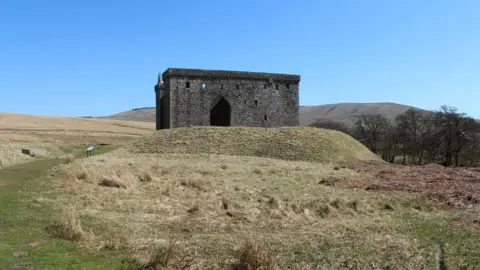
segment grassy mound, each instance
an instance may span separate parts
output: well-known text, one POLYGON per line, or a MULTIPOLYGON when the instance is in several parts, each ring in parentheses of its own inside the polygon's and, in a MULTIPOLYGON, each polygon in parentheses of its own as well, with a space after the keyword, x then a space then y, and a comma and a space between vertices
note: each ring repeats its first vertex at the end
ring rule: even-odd
POLYGON ((258 128, 250 127, 186 127, 157 131, 152 135, 141 138, 126 146, 127 151, 134 153, 150 153, 213 154, 266 157, 287 160, 294 160, 324 162, 333 162, 349 160, 377 160, 378 158, 363 145, 348 135, 337 131, 307 127, 258 128))

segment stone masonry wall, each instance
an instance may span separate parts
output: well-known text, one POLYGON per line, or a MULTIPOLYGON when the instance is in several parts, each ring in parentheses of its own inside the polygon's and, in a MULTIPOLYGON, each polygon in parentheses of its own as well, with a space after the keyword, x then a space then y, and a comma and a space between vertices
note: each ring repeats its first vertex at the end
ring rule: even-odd
POLYGON ((299 126, 299 76, 292 75, 222 71, 187 70, 169 69, 163 75, 165 93, 168 92, 170 128, 194 125, 210 125, 210 110, 218 101, 222 97, 228 101, 231 107, 231 126, 240 126, 272 127, 285 126, 299 126), (190 86, 187 88, 187 81, 190 86))

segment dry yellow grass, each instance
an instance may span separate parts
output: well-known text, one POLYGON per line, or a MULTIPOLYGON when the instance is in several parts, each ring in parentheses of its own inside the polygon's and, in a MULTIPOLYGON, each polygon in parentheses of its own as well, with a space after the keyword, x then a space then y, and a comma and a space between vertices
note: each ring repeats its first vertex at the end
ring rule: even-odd
POLYGON ((61 156, 65 153, 60 149, 60 144, 56 144, 41 142, 35 142, 29 141, 25 142, 19 141, 20 142, 12 141, 0 141, 0 168, 17 164, 33 161, 35 158, 21 153, 21 148, 39 148, 43 150, 46 157, 52 157, 61 156))
POLYGON ((126 149, 133 153, 157 153, 218 154, 245 156, 254 156, 274 158, 289 160, 298 160, 322 162, 333 162, 349 160, 378 160, 379 158, 370 151, 362 144, 346 134, 336 131, 317 128, 304 127, 261 128, 243 127, 187 127, 158 131, 149 136, 143 137, 126 146, 126 149))
POLYGON ((26 129, 33 130, 37 129, 42 130, 48 129, 69 130, 81 130, 93 132, 133 133, 134 134, 145 134, 154 130, 155 124, 153 123, 113 120, 107 119, 85 118, 62 117, 50 116, 39 116, 22 114, 6 113, 0 113, 0 129, 26 129), (146 130, 146 132, 142 132, 139 130, 146 130))
POLYGON ((62 117, 25 115, 27 114, 0 113, 0 140, 30 141, 60 141, 82 139, 87 140, 96 137, 110 139, 109 137, 136 137, 152 133, 155 129, 155 124, 151 123, 105 119, 62 117))
POLYGON ((154 123, 148 123, 100 119, 91 119, 25 115, 24 114, 0 113, 0 168, 3 167, 26 162, 34 160, 34 158, 21 153, 21 148, 39 148, 45 150, 47 157, 57 157, 66 154, 61 148, 66 145, 68 147, 93 145, 101 143, 116 144, 121 144, 141 136, 151 134, 154 130, 154 123))
POLYGON ((420 269, 428 265, 428 253, 421 253, 415 242, 392 225, 392 216, 403 212, 417 211, 397 200, 378 194, 362 191, 340 189, 319 184, 324 179, 330 177, 341 177, 353 179, 366 176, 347 169, 334 170, 332 164, 325 164, 242 156, 169 154, 129 154, 125 151, 116 151, 111 153, 86 159, 58 167, 54 174, 53 185, 65 194, 52 201, 57 205, 68 205, 76 209, 81 215, 83 230, 91 230, 96 240, 86 239, 80 245, 94 251, 104 248, 122 249, 124 253, 146 262, 151 261, 160 246, 167 246, 173 237, 177 240, 177 251, 171 261, 181 264, 182 258, 197 259, 197 263, 205 263, 210 267, 201 269, 223 269, 229 265, 235 264, 243 270, 248 262, 271 269, 338 269, 347 264, 354 268, 361 268, 367 265, 385 266, 390 262, 401 262, 404 269, 420 269), (262 243, 264 251, 254 255, 249 249, 258 249, 257 242, 262 243), (248 242, 245 250, 245 239, 255 239, 255 242, 248 242), (114 183, 110 185, 101 185, 105 180, 114 183), (387 202, 394 210, 383 208, 387 202))

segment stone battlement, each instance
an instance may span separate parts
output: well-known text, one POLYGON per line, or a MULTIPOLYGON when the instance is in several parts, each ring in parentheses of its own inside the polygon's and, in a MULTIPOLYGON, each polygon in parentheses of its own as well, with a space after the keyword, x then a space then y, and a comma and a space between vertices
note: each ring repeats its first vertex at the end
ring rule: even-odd
POLYGON ((225 79, 229 80, 234 79, 257 80, 272 80, 288 82, 296 83, 300 83, 300 75, 284 74, 270 73, 250 72, 240 71, 218 70, 191 69, 168 68, 162 75, 164 80, 168 77, 180 77, 197 78, 220 79, 225 79))

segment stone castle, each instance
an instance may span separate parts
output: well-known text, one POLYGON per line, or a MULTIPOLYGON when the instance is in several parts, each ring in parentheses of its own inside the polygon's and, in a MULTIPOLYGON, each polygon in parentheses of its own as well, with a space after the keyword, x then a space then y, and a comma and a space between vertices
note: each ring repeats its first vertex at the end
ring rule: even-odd
POLYGON ((156 130, 188 126, 243 126, 264 127, 299 126, 299 88, 300 76, 296 75, 218 70, 184 69, 168 68, 163 74, 159 75, 158 82, 155 87, 156 99, 156 130))

